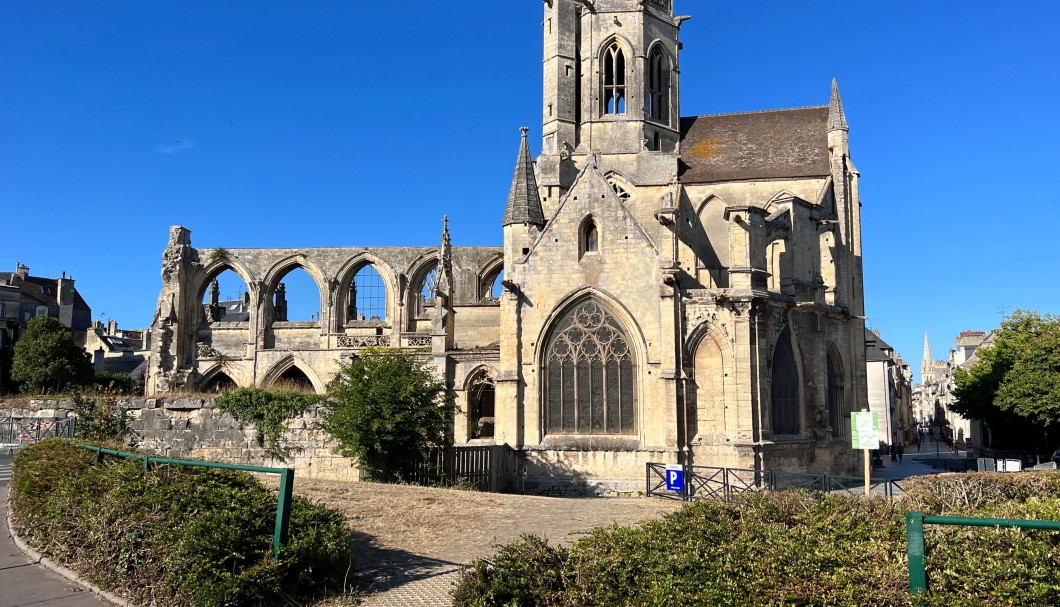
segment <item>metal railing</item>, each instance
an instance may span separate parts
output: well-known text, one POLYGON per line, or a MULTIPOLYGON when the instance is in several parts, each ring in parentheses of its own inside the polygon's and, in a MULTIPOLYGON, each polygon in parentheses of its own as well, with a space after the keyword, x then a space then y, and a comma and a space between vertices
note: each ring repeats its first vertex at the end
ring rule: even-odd
POLYGON ((0 418, 0 444, 15 447, 38 442, 45 439, 59 437, 72 438, 75 433, 76 418, 56 419, 21 417, 11 417, 0 418))
POLYGON ((102 463, 107 455, 124 458, 143 460, 144 471, 149 471, 157 464, 178 465, 274 474, 278 474, 280 479, 273 538, 273 556, 277 557, 281 548, 288 540, 291 509, 293 499, 294 469, 250 466, 244 465, 153 457, 147 455, 118 451, 93 445, 77 443, 70 441, 62 441, 66 444, 82 448, 96 453, 96 463, 102 463))
MULTIPOLYGON (((835 492, 861 495, 864 489, 864 478, 858 477, 812 473, 685 465, 681 466, 682 478, 680 491, 667 489, 666 464, 648 463, 646 467, 646 495, 690 501, 699 498, 709 498, 726 500, 739 493, 799 489, 831 493, 835 492)), ((870 491, 890 498, 904 493, 900 480, 870 479, 870 491)))
POLYGON ((964 526, 1036 529, 1060 531, 1060 521, 1044 520, 1001 519, 945 516, 927 516, 920 512, 913 511, 906 513, 906 523, 908 570, 911 594, 927 593, 925 557, 924 524, 964 526))

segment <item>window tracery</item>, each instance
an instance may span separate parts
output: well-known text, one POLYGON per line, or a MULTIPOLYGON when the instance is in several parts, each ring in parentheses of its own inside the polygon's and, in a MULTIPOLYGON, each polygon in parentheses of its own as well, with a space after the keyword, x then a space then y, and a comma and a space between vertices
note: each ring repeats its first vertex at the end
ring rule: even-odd
POLYGON ((545 391, 547 432, 555 434, 631 434, 635 432, 635 367, 629 343, 621 326, 598 302, 591 299, 574 306, 559 319, 549 339, 545 354, 545 391))
POLYGON ((775 349, 772 362, 771 387, 771 412, 773 435, 788 435, 800 433, 799 412, 799 394, 798 373, 793 350, 787 333, 785 331, 778 339, 775 349))
POLYGON ((602 62, 602 114, 607 115, 625 114, 626 101, 625 62, 624 53, 618 41, 612 41, 603 53, 602 62))
MULTIPOLYGON (((648 118, 659 122, 668 123, 670 108, 670 64, 665 52, 657 44, 650 53, 648 60, 647 91, 646 106, 648 118)), ((656 134, 654 149, 658 150, 658 134, 656 134)))

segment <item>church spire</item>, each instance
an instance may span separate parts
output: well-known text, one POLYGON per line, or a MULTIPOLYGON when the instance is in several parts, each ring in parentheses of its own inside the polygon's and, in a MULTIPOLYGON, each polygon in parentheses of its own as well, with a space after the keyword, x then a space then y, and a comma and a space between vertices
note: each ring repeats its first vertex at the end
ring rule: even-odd
POLYGON ((545 221, 535 176, 533 162, 530 155, 527 138, 528 128, 523 126, 520 130, 522 134, 520 148, 502 225, 527 224, 544 227, 545 221))
POLYGON ((846 120, 838 87, 837 81, 834 77, 832 81, 831 95, 829 107, 828 130, 831 131, 841 130, 845 131, 849 130, 846 120))
POLYGON ((921 366, 921 381, 925 383, 928 377, 932 374, 933 360, 931 356, 929 340, 927 332, 925 331, 923 355, 921 366))

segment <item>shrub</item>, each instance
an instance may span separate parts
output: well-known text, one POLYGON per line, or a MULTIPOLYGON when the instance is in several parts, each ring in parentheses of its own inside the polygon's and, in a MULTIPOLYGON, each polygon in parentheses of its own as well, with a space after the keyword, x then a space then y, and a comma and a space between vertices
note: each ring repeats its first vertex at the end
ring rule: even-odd
POLYGON ((1060 498, 1060 471, 1037 471, 1033 473, 955 473, 913 477, 903 481, 906 500, 911 509, 941 515, 945 515, 955 512, 964 512, 1007 501, 1025 501, 1033 497, 1044 499, 1060 498))
POLYGON ((14 353, 11 371, 11 379, 22 382, 22 392, 34 394, 56 394, 68 389, 91 385, 94 373, 90 357, 83 349, 74 343, 73 334, 56 319, 48 316, 38 316, 30 320, 14 347, 14 353))
POLYGON ((52 439, 21 450, 14 461, 11 500, 12 519, 17 533, 38 550, 81 573, 88 580, 129 597, 133 602, 181 607, 230 607, 289 604, 288 597, 309 597, 323 588, 341 589, 350 564, 348 533, 341 514, 298 497, 293 502, 289 541, 276 560, 271 555, 276 496, 247 473, 178 466, 159 466, 147 473, 139 460, 109 460, 101 465, 93 464, 93 453, 52 439))
POLYGON ((240 388, 219 395, 214 400, 215 406, 220 410, 228 413, 237 419, 254 425, 257 443, 272 458, 284 461, 291 455, 290 450, 281 443, 288 419, 304 413, 323 399, 318 395, 294 391, 278 391, 256 388, 240 388))
POLYGON ((115 395, 108 391, 94 397, 78 394, 73 399, 73 411, 76 416, 76 438, 101 443, 120 448, 135 445, 137 436, 128 423, 128 412, 120 406, 115 395))
POLYGON ((123 373, 106 371, 100 371, 95 374, 94 383, 100 390, 119 394, 131 394, 133 383, 131 376, 127 373, 123 373))
POLYGON ((345 456, 359 458, 362 471, 368 479, 386 482, 411 480, 418 468, 430 466, 430 452, 452 445, 452 427, 453 401, 444 379, 439 377, 426 364, 399 350, 385 349, 367 349, 348 364, 343 365, 339 374, 329 387, 330 398, 325 409, 324 429, 339 442, 339 451, 345 456))
POLYGON ((977 606, 1060 606, 1060 532, 932 526, 926 528, 929 595, 914 599, 909 596, 904 516, 911 509, 968 516, 1060 520, 1060 499, 1056 494, 1057 475, 959 475, 964 483, 992 499, 969 499, 957 506, 958 499, 928 500, 934 483, 945 494, 956 495, 956 481, 944 474, 909 482, 909 503, 800 492, 744 495, 730 502, 698 501, 662 519, 633 526, 600 527, 565 550, 523 541, 504 546, 494 560, 478 560, 464 573, 454 593, 456 607, 520 606, 562 607, 707 606, 738 607, 777 606, 977 606))

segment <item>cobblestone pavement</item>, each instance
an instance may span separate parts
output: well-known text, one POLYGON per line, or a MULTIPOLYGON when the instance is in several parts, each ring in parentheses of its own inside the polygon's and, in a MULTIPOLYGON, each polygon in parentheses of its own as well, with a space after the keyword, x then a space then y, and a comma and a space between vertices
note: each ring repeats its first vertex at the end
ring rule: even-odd
POLYGON ((358 566, 369 574, 360 578, 361 589, 369 595, 363 603, 362 607, 449 607, 452 602, 450 593, 458 579, 462 565, 454 562, 363 544, 358 553, 358 566))

